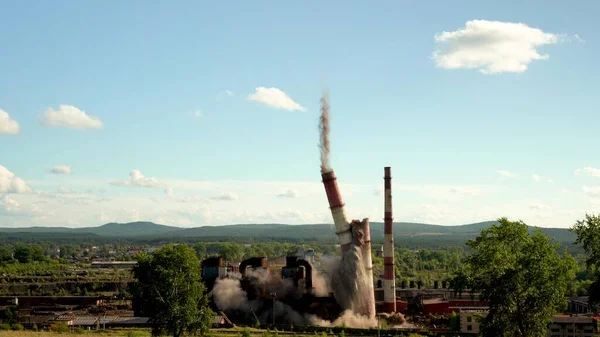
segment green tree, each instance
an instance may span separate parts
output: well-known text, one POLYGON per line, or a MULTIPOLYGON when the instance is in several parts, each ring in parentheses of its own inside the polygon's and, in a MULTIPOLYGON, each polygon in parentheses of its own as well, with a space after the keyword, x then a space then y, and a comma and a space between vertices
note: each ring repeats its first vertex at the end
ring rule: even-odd
POLYGON ((12 256, 13 252, 11 247, 9 246, 0 246, 0 262, 4 262, 12 260, 12 256))
POLYGON ((466 267, 458 276, 454 283, 469 287, 472 292, 479 292, 482 300, 489 301, 489 313, 481 319, 481 335, 486 336, 494 336, 511 337, 516 336, 531 337, 546 336, 547 326, 551 321, 554 314, 565 307, 566 303, 565 295, 568 283, 574 281, 576 261, 565 252, 563 258, 558 252, 559 245, 553 242, 540 231, 536 230, 530 235, 527 225, 520 221, 513 222, 501 217, 498 224, 482 231, 478 237, 466 243, 472 250, 472 254, 466 258, 466 267))
POLYGON ((43 261, 45 258, 44 248, 38 245, 33 244, 27 245, 20 244, 15 247, 14 254, 14 258, 21 263, 26 263, 36 261, 43 261))
POLYGON ((133 290, 134 296, 141 304, 141 312, 149 317, 153 328, 153 336, 168 333, 178 337, 187 332, 191 334, 198 333, 205 335, 210 327, 213 314, 208 305, 208 297, 201 279, 200 263, 194 250, 185 245, 167 245, 158 250, 151 255, 141 253, 138 257, 138 264, 133 270, 134 276, 138 281, 133 290))
POLYGON ((587 292, 589 296, 589 304, 597 310, 600 305, 600 216, 586 214, 585 219, 577 221, 575 225, 570 230, 578 236, 575 243, 583 245, 584 250, 586 254, 586 264, 588 274, 591 274, 592 283, 587 285, 587 292))

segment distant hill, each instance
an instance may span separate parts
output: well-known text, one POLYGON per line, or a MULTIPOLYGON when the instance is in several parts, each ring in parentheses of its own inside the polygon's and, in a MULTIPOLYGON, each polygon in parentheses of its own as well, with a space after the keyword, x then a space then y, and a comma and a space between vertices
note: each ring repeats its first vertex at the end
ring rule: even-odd
MULTIPOLYGON (((60 227, 0 228, 0 238, 22 237, 28 233, 35 234, 31 236, 48 238, 54 242, 54 238, 82 237, 147 240, 156 241, 164 240, 168 241, 189 240, 195 238, 206 240, 212 238, 220 240, 235 239, 236 241, 291 240, 336 242, 334 227, 328 224, 287 225, 283 224, 241 224, 221 226, 206 226, 191 228, 183 228, 161 225, 150 222, 133 222, 131 223, 110 223, 97 227, 74 228, 60 227)), ((394 235, 397 243, 413 247, 430 247, 463 245, 465 241, 478 235, 480 231, 493 225, 495 221, 482 222, 457 226, 446 226, 416 223, 406 223, 402 222, 394 223, 394 235)), ((540 228, 546 235, 565 245, 570 246, 575 241, 575 236, 565 228, 540 228)), ((371 225, 371 237, 374 244, 381 244, 383 240, 383 223, 374 221, 371 225)))
POLYGON ((67 227, 36 227, 14 228, 0 228, 0 233, 54 233, 58 234, 61 233, 82 234, 80 235, 89 234, 100 236, 123 237, 148 236, 158 235, 181 230, 181 228, 161 225, 150 222, 133 222, 129 223, 108 223, 104 225, 96 227, 69 228, 67 227))
POLYGON ((181 230, 181 228, 156 224, 152 222, 132 222, 130 223, 108 223, 99 227, 85 228, 80 228, 75 230, 82 232, 87 232, 102 236, 124 237, 147 236, 152 236, 164 234, 181 230))

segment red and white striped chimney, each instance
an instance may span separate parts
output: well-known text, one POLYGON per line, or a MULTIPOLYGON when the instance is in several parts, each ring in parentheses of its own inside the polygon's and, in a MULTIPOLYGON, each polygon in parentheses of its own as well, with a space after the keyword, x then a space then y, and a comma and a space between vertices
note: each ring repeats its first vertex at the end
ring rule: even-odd
POLYGON ((385 167, 384 170, 385 174, 384 179, 384 258, 384 281, 383 279, 385 312, 396 312, 396 294, 394 266, 394 245, 393 228, 392 205, 391 180, 391 167, 385 167))
POLYGON ((343 201, 338 186, 336 177, 333 171, 322 173, 323 182, 330 207, 338 239, 341 246, 342 252, 347 252, 350 248, 352 240, 352 233, 351 228, 346 216, 343 201))

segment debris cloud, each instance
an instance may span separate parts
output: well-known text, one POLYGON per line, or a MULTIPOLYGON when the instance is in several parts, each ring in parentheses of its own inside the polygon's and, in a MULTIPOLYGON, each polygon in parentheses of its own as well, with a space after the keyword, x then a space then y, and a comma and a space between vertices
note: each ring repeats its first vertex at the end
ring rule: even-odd
POLYGON ((329 109, 330 111, 329 98, 329 93, 325 90, 322 95, 320 102, 320 110, 321 112, 319 124, 320 136, 320 141, 319 148, 320 146, 321 164, 321 173, 329 172, 331 169, 329 162, 330 147, 330 143, 329 136, 330 132, 329 109))

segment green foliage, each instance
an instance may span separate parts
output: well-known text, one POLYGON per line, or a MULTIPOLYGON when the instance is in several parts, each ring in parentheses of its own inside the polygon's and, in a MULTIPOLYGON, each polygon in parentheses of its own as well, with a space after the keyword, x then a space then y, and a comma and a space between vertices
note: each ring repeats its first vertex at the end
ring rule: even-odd
POLYGON ((137 330, 128 330, 124 336, 129 337, 143 337, 147 335, 147 333, 146 332, 142 330, 143 331, 137 330))
POLYGON ((69 332, 69 327, 67 323, 65 322, 58 322, 54 324, 51 324, 50 326, 50 330, 54 332, 62 333, 69 332))
POLYGON ((82 334, 86 331, 81 327, 78 327, 73 331, 77 334, 82 334))
POLYGON ((600 216, 586 214, 585 219, 576 222, 576 223, 571 229, 577 236, 575 243, 582 245, 586 254, 586 258, 585 262, 587 269, 587 273, 592 280, 587 284, 585 284, 590 304, 596 311, 600 306, 600 216))
POLYGON ((453 311, 450 317, 449 322, 450 329, 453 331, 457 331, 460 330, 460 319, 459 315, 455 312, 453 311))
POLYGON ((242 333, 241 336, 242 337, 251 337, 251 334, 249 329, 247 328, 245 328, 242 333))
POLYGON ((575 225, 570 230, 578 236, 575 243, 583 245, 584 250, 587 256, 586 263, 588 267, 598 267, 600 263, 600 216, 586 214, 585 219, 577 221, 575 225))
POLYGON ((11 326, 12 331, 13 330, 18 331, 22 331, 24 330, 24 326, 18 323, 16 323, 11 326))
POLYGON ((27 263, 35 261, 41 261, 45 260, 44 250, 41 246, 33 244, 26 245, 24 244, 20 244, 15 246, 14 253, 14 258, 21 263, 27 263))
POLYGON ((345 332, 345 330, 341 330, 339 334, 338 333, 338 337, 346 337, 345 332))
POLYGON ((511 337, 516 336, 541 337, 547 334, 547 325, 557 311, 563 309, 566 304, 565 296, 567 289, 567 284, 573 280, 576 262, 566 251, 562 258, 557 251, 558 246, 539 230, 530 235, 526 225, 522 222, 512 222, 503 217, 498 224, 482 231, 479 236, 466 244, 474 251, 466 260, 466 267, 453 283, 469 287, 475 292, 480 292, 482 299, 489 302, 489 314, 481 320, 481 335, 486 336, 511 337))
POLYGON ((34 331, 38 331, 38 327, 36 323, 35 322, 32 326, 32 330, 34 331))
POLYGON ((0 324, 0 330, 11 330, 11 325, 7 323, 4 323, 0 324))
POLYGON ((198 333, 204 336, 210 328, 213 314, 208 305, 208 297, 201 279, 200 263, 194 250, 185 245, 167 245, 158 250, 151 255, 144 254, 138 255, 138 264, 133 270, 133 274, 137 282, 133 290, 134 296, 142 302, 142 314, 150 317, 154 335, 169 333, 176 337, 180 337, 185 331, 191 334, 198 333))

